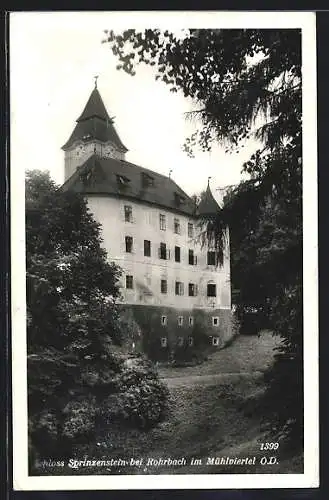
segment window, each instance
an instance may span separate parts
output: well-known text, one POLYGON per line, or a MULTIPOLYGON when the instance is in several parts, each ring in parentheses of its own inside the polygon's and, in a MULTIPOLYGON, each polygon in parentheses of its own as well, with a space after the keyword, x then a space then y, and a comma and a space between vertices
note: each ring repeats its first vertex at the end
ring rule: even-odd
POLYGON ((142 187, 146 187, 145 188, 154 186, 154 178, 148 174, 144 172, 143 171, 141 175, 142 177, 142 187))
POLYGON ((178 316, 178 326, 182 326, 183 324, 183 320, 184 320, 183 316, 178 316))
POLYGON ((161 340, 161 347, 167 347, 167 339, 166 337, 162 337, 161 340))
POLYGON ((219 317, 212 317, 212 325, 216 327, 219 326, 219 317))
POLYGON ((118 184, 120 188, 123 187, 125 187, 129 185, 130 179, 122 175, 116 175, 117 180, 117 184, 118 184))
POLYGON ((177 345, 179 346, 183 346, 184 342, 184 338, 181 336, 180 335, 177 339, 177 345))
POLYGON ((175 284, 175 295, 183 295, 184 293, 184 284, 181 282, 176 281, 175 284))
POLYGON ((176 206, 179 207, 183 204, 184 204, 185 200, 185 197, 180 194, 175 192, 174 195, 174 201, 176 206))
POLYGON ((218 346, 219 344, 219 337, 213 337, 212 340, 212 345, 214 346, 218 346))
POLYGON ((162 316, 161 319, 161 325, 163 326, 167 325, 167 316, 162 316))
POLYGON ((189 283, 188 288, 188 292, 189 296, 196 296, 197 294, 197 285, 193 283, 189 283))
POLYGON ((129 289, 133 289, 133 276, 131 275, 126 275, 126 288, 129 289))
POLYGON ((166 247, 166 243, 160 243, 160 246, 158 250, 159 254, 159 258, 164 260, 168 260, 170 257, 170 252, 166 247))
POLYGON ((130 236, 126 236, 125 238, 125 242, 126 252, 128 253, 132 253, 133 243, 133 238, 130 236))
POLYGON ((208 251, 207 256, 207 265, 216 265, 216 256, 214 251, 208 251))
POLYGON ((191 316, 189 318, 189 326, 193 326, 194 324, 194 318, 195 317, 191 316))
POLYGON ((163 279, 161 281, 161 293, 166 294, 167 292, 167 280, 163 279))
POLYGON ((179 246, 175 246, 175 262, 180 262, 181 258, 180 257, 180 248, 179 246))
POLYGON ((166 230, 166 216, 162 214, 160 214, 159 217, 160 230, 166 230))
POLYGON ((207 284, 207 296, 210 297, 216 297, 216 284, 207 284))
POLYGON ((151 242, 148 240, 144 240, 144 256, 146 256, 150 257, 151 255, 151 242))
POLYGON ((180 223, 179 219, 175 218, 174 221, 174 233, 179 234, 180 234, 181 230, 180 227, 180 223))
POLYGON ((194 234, 194 228, 193 223, 188 223, 188 236, 189 238, 193 238, 194 234))
POLYGON ((194 252, 193 249, 189 249, 188 254, 188 259, 189 265, 196 265, 197 263, 197 258, 198 257, 194 256, 194 252))
POLYGON ((124 208, 125 222, 131 222, 133 221, 132 216, 132 206, 128 205, 125 205, 124 208))
POLYGON ((194 341, 193 337, 189 336, 188 339, 188 344, 189 346, 193 346, 194 342, 194 341))

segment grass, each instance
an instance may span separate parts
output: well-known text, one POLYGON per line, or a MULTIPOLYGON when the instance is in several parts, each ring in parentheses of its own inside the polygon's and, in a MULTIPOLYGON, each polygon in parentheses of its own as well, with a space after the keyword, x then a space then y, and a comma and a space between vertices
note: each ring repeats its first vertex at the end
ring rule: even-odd
POLYGON ((212 353, 207 361, 200 365, 181 368, 175 368, 168 366, 161 366, 158 370, 160 376, 164 378, 185 377, 197 375, 207 375, 223 373, 231 373, 264 371, 270 366, 273 361, 273 350, 280 342, 280 338, 272 336, 270 332, 263 332, 259 338, 256 336, 238 336, 230 346, 212 353))

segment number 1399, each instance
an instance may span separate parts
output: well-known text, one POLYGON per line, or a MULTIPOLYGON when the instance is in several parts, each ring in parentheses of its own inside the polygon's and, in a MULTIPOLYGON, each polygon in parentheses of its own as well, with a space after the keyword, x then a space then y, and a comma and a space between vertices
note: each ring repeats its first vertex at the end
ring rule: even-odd
POLYGON ((277 450, 279 448, 279 444, 280 443, 276 442, 271 443, 273 442, 267 443, 261 443, 260 446, 260 450, 277 450))

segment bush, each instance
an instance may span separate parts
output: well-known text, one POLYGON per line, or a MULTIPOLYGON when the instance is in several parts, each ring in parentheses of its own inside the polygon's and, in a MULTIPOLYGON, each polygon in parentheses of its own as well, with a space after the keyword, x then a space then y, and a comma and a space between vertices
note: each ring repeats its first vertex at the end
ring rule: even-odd
POLYGON ((168 390, 164 384, 160 381, 157 374, 153 369, 150 364, 141 359, 137 359, 134 366, 125 369, 116 377, 116 388, 117 392, 108 397, 104 402, 102 411, 108 422, 115 422, 120 421, 133 426, 141 428, 149 428, 162 419, 167 408, 168 394, 168 390))
MULTIPOLYGON (((128 367, 123 359, 114 359, 114 364, 109 361, 103 365, 99 363, 89 364, 87 378, 84 372, 80 373, 78 360, 74 363, 60 365, 57 358, 53 363, 53 371, 48 368, 44 372, 54 375, 54 384, 49 385, 39 378, 40 365, 34 357, 30 369, 30 383, 29 388, 31 393, 29 413, 30 417, 29 432, 31 458, 34 462, 36 456, 46 457, 69 456, 75 445, 92 441, 96 435, 96 429, 111 424, 147 429, 153 426, 162 419, 167 408, 168 390, 160 380, 150 363, 141 358, 134 360, 134 364, 128 367), (66 386, 67 380, 71 378, 70 385, 66 386), (35 383, 39 380, 37 391, 35 383)), ((46 364, 39 359, 41 366, 46 364)))

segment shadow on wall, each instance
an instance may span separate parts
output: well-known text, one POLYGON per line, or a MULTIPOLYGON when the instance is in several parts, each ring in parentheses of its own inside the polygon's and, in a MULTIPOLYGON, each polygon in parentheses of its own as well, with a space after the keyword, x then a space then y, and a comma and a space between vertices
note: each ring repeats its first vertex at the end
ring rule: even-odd
POLYGON ((121 318, 122 325, 125 331, 123 342, 126 347, 126 351, 132 354, 145 353, 152 361, 160 361, 179 362, 188 361, 196 363, 204 361, 208 353, 225 347, 239 332, 239 325, 231 310, 213 310, 209 312, 195 309, 190 311, 161 307, 132 305, 122 307, 121 318))

